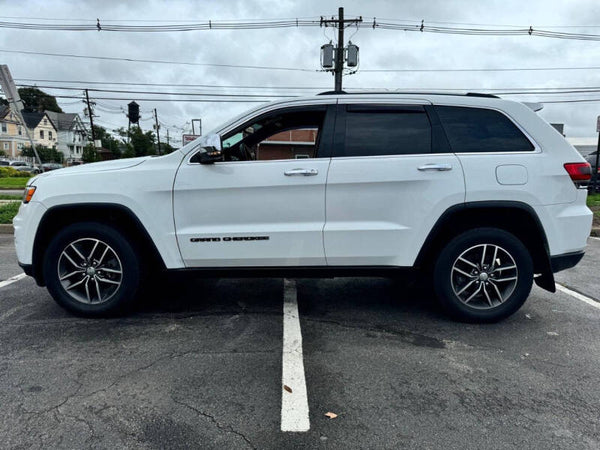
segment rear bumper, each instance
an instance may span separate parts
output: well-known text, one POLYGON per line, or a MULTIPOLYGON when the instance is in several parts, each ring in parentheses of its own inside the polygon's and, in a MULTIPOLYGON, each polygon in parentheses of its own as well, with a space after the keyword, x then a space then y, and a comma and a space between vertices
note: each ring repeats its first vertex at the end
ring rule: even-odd
POLYGON ((550 260, 551 264, 552 272, 555 273, 567 269, 571 268, 578 264, 584 255, 584 251, 579 251, 577 252, 566 253, 561 255, 551 256, 550 260))

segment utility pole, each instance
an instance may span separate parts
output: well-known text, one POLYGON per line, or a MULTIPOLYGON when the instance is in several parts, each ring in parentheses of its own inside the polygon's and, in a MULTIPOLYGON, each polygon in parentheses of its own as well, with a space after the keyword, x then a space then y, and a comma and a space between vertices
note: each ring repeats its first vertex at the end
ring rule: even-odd
POLYGON ((169 131, 168 127, 167 129, 167 145, 171 146, 170 145, 169 132, 169 131))
POLYGON ((160 139, 159 130, 159 124, 157 114, 157 110, 155 107, 154 111, 155 121, 155 125, 157 136, 157 144, 158 154, 161 155, 160 139))
POLYGON ((0 65, 0 86, 5 95, 11 109, 13 113, 17 115, 19 124, 24 128, 27 137, 30 143, 31 148, 41 169, 42 162, 35 146, 33 137, 23 117, 22 113, 24 106, 17 89, 9 69, 7 65, 0 65))
POLYGON ((96 143, 94 127, 93 122, 93 110, 92 110, 88 92, 88 89, 85 89, 87 108, 90 121, 91 130, 93 145, 95 149, 96 147, 96 143))
POLYGON ((338 19, 330 19, 328 20, 321 18, 321 25, 329 26, 328 25, 333 23, 333 26, 338 28, 338 41, 335 50, 335 64, 333 70, 335 78, 334 90, 338 92, 342 91, 342 79, 344 67, 345 53, 344 40, 344 29, 346 24, 356 24, 362 22, 362 17, 355 19, 344 19, 344 8, 339 6, 338 13, 338 19))

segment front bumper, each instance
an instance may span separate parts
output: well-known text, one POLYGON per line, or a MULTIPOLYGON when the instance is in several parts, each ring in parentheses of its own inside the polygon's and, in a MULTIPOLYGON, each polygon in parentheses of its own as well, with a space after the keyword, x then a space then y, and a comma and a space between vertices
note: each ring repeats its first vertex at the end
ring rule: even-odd
POLYGON ((46 211, 46 207, 42 204, 33 200, 26 204, 21 204, 19 211, 13 220, 15 243, 17 258, 20 264, 29 265, 33 263, 33 249, 35 237, 39 223, 46 211))
POLYGON ((577 252, 566 253, 561 255, 551 256, 550 260, 551 264, 552 272, 555 273, 567 269, 571 268, 578 264, 584 255, 584 251, 579 251, 577 252))

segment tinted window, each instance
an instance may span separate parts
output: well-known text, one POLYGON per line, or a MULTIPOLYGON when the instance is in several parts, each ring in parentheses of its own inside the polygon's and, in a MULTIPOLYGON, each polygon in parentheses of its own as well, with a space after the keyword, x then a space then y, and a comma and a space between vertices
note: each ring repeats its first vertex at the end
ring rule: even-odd
POLYGON ((301 158, 313 158, 317 156, 317 147, 319 147, 320 136, 323 130, 326 113, 324 108, 314 110, 310 109, 293 111, 279 111, 262 116, 256 121, 247 123, 224 136, 222 140, 223 153, 225 161, 253 160, 283 160, 301 158))
POLYGON ((436 111, 441 121, 453 151, 458 153, 463 152, 505 152, 530 151, 535 148, 519 129, 504 115, 497 111, 485 109, 461 107, 437 106, 436 111))
POLYGON ((431 128, 429 120, 425 112, 417 110, 413 111, 391 111, 387 110, 382 112, 370 111, 348 111, 346 115, 346 125, 345 156, 363 156, 431 153, 431 128))

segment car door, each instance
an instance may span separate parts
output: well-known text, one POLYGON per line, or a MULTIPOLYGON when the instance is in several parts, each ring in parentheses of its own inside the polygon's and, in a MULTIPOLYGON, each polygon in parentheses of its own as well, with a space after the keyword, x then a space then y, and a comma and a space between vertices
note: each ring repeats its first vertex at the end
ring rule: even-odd
POLYGON ((329 172, 326 193, 326 224, 324 230, 324 239, 327 262, 331 266, 411 266, 432 227, 443 212, 451 206, 464 202, 465 190, 463 173, 458 159, 450 150, 438 120, 427 102, 414 100, 399 104, 339 104, 336 124, 334 150, 329 172))
POLYGON ((208 164, 195 163, 193 155, 182 163, 177 173, 174 185, 174 214, 177 239, 182 257, 187 267, 317 266, 325 264, 322 232, 325 220, 325 184, 330 158, 335 106, 318 105, 306 107, 278 110, 250 120, 234 130, 221 136, 225 143, 224 151, 229 160, 208 164), (252 146, 251 150, 237 143, 238 156, 233 155, 233 148, 226 145, 254 128, 257 133, 269 129, 279 132, 252 146), (314 131, 315 142, 306 141, 307 129, 314 131), (312 124, 312 116, 319 117, 317 129, 312 124), (251 154, 257 160, 243 160, 244 155, 251 154), (286 127, 297 128, 282 131, 286 127))

